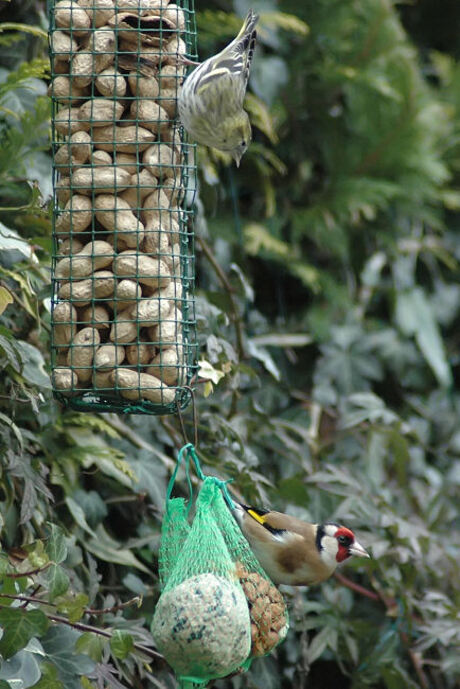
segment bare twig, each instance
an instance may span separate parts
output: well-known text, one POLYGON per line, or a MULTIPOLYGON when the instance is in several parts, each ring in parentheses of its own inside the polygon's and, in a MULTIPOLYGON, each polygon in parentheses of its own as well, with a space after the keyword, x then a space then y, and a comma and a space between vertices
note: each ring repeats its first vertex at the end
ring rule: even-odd
MULTIPOLYGON (((396 606, 396 600, 393 598, 388 598, 381 592, 376 593, 352 581, 345 576, 337 572, 333 575, 340 583, 354 591, 372 600, 381 601, 385 606, 387 612, 391 611, 396 606)), ((398 627, 398 632, 402 642, 407 652, 422 689, 429 689, 429 682, 423 670, 423 658, 411 646, 408 634, 398 627)), ((417 620, 413 615, 412 619, 417 620)))
POLYGON ((382 600, 380 595, 354 582, 347 577, 341 574, 342 573, 335 572, 334 576, 341 584, 354 591, 360 594, 373 600, 379 601, 382 600))
POLYGON ((18 572, 7 572, 3 575, 10 578, 16 579, 24 577, 32 576, 41 572, 45 571, 53 562, 49 562, 44 565, 33 570, 30 570, 22 573, 18 572))
POLYGON ((416 674, 421 685, 422 689, 429 689, 429 685, 428 680, 423 670, 423 658, 411 647, 409 638, 405 632, 400 630, 399 633, 402 641, 405 646, 410 659, 414 668, 416 674))
POLYGON ((89 608, 85 609, 85 614, 92 615, 94 616, 115 612, 137 604, 138 608, 142 601, 142 596, 135 596, 135 597, 127 601, 117 604, 113 606, 101 609, 97 609, 89 608))
MULTIPOLYGON (((115 612, 134 605, 139 605, 142 600, 142 596, 135 596, 135 597, 127 601, 119 603, 109 607, 101 609, 89 608, 84 609, 84 614, 95 616, 115 612)), ((31 603, 40 604, 52 607, 56 607, 56 604, 33 596, 28 596, 20 594, 14 594, 0 593, 0 597, 14 600, 23 601, 27 603, 31 603)))
MULTIPOLYGON (((79 622, 70 622, 67 618, 60 616, 47 614, 47 617, 51 620, 58 623, 65 624, 81 631, 93 633, 110 639, 114 635, 108 630, 95 627, 94 626, 79 622)), ((134 642, 133 647, 153 660, 162 661, 167 664, 163 656, 159 653, 139 643, 134 642)))
MULTIPOLYGON (((31 596, 27 596, 18 594, 14 594, 0 593, 0 598, 5 598, 14 600, 23 601, 27 603, 34 603, 41 604, 53 607, 57 607, 55 604, 42 599, 31 596)), ((5 606, 0 606, 3 607, 5 606)))

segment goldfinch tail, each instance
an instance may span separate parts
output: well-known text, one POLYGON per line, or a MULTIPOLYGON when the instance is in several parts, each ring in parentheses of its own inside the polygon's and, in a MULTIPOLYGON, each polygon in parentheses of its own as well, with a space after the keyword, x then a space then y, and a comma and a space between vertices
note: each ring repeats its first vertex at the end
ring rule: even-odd
POLYGON ((233 507, 232 512, 235 519, 238 523, 240 526, 242 523, 245 515, 245 511, 241 504, 238 503, 234 501, 233 503, 233 507))

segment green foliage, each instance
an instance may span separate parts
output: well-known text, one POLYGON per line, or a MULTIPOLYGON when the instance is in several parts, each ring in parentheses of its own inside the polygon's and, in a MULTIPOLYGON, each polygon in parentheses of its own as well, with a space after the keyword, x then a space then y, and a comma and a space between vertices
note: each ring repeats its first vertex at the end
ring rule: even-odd
MULTIPOLYGON (((460 313, 459 260, 460 68, 453 54, 432 50, 430 26, 416 25, 422 52, 406 33, 394 3, 368 0, 358 3, 324 0, 302 2, 261 0, 253 5, 261 14, 259 40, 247 106, 253 121, 254 141, 237 172, 213 151, 202 150, 197 228, 198 319, 201 350, 197 402, 200 459, 207 472, 234 479, 233 487, 245 501, 271 505, 309 520, 337 519, 351 526, 374 555, 371 561, 350 563, 341 571, 359 587, 352 590, 335 580, 310 590, 288 591, 292 631, 275 655, 255 661, 249 674, 215 683, 221 689, 345 686, 352 689, 454 688, 459 671, 458 500, 460 469, 458 332, 460 313)), ((154 650, 149 628, 158 594, 158 544, 166 486, 182 436, 178 420, 66 413, 51 399, 49 381, 49 260, 51 244, 48 199, 50 191, 49 125, 44 46, 34 3, 20 3, 8 19, 31 22, 28 35, 12 24, 0 36, 0 261, 0 524, 3 550, 0 554, 1 687, 64 689, 172 686, 172 676, 154 650)), ((239 27, 240 20, 200 3, 200 58, 220 48, 239 27)), ((194 435, 192 413, 183 415, 189 441, 194 435)), ((243 14, 249 2, 224 5, 243 14)), ((407 5, 402 15, 406 18, 419 9, 407 5)))
POLYGON ((46 631, 49 625, 47 617, 39 610, 26 610, 11 607, 0 610, 0 624, 3 628, 3 635, 0 641, 0 653, 5 660, 16 654, 17 651, 25 647, 32 637, 41 637, 46 631))

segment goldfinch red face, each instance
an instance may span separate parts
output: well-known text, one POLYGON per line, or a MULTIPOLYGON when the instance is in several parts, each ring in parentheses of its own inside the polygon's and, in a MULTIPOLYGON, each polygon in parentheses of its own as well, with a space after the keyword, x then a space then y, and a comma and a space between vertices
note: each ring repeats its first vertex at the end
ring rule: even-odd
POLYGON ((331 564, 334 560, 336 565, 341 563, 351 556, 371 557, 356 539, 354 533, 348 528, 338 524, 329 522, 318 526, 316 537, 316 541, 321 557, 326 563, 331 564))

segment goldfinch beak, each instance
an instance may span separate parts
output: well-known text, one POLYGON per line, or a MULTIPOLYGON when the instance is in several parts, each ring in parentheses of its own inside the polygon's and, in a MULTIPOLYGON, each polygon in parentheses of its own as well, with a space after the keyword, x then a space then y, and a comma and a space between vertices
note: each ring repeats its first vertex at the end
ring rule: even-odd
POLYGON ((349 548, 349 553, 354 556, 371 558, 369 554, 363 547, 359 542, 355 541, 349 548))

